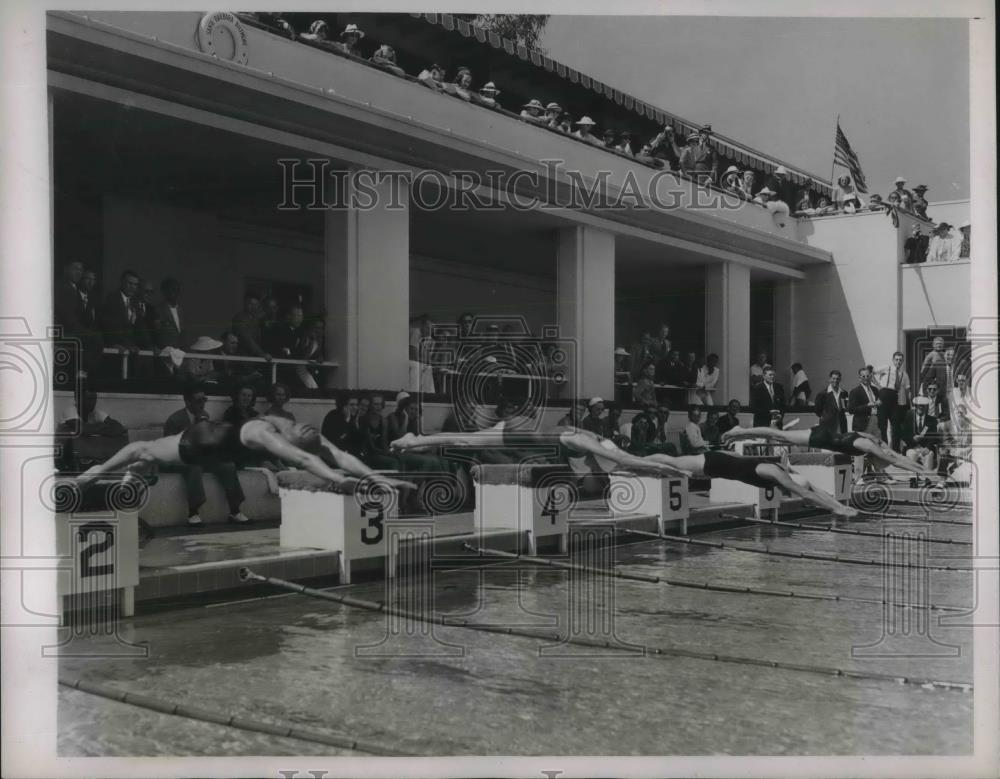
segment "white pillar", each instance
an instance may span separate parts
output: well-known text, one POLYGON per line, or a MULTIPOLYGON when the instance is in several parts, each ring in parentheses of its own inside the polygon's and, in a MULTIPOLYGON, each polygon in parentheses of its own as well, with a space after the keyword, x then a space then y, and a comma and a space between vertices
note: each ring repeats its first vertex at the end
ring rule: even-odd
POLYGON ((719 356, 721 374, 716 393, 716 402, 722 405, 735 398, 746 404, 749 400, 750 328, 750 267, 729 262, 706 266, 705 301, 705 341, 706 353, 716 352, 719 356))
POLYGON ((341 365, 332 375, 331 386, 350 388, 404 389, 408 383, 409 273, 409 190, 397 176, 370 185, 375 191, 374 204, 369 208, 348 207, 328 210, 325 215, 324 258, 324 298, 327 315, 326 328, 327 357, 341 365))
POLYGON ((584 226, 561 229, 558 234, 557 261, 557 306, 560 337, 574 341, 576 359, 575 370, 570 371, 569 393, 575 397, 601 396, 608 400, 614 397, 615 259, 615 237, 612 233, 584 226))

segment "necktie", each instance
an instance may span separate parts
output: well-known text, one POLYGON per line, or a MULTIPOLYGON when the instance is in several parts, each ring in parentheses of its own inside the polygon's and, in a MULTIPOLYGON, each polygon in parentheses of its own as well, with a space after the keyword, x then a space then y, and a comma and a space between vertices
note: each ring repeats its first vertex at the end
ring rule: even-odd
POLYGON ((895 369, 893 369, 895 373, 894 387, 898 391, 901 385, 901 372, 895 369))
POLYGON ((774 396, 773 385, 769 383, 765 385, 767 388, 770 397, 773 402, 774 396))

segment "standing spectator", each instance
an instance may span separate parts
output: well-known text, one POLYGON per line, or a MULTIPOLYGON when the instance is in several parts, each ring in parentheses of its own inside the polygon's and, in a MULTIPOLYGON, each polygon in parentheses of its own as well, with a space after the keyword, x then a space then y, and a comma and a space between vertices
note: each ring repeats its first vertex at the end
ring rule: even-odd
POLYGON ((136 304, 137 321, 136 336, 141 349, 153 349, 156 345, 156 341, 160 326, 159 317, 154 304, 155 289, 152 282, 141 280, 139 290, 136 297, 136 304))
POLYGON ((248 384, 243 384, 235 388, 231 395, 232 405, 223 413, 223 421, 238 426, 260 415, 255 408, 256 398, 256 391, 254 387, 248 384))
POLYGON ((913 189, 913 212, 924 219, 928 218, 927 214, 928 202, 925 198, 924 194, 929 188, 925 185, 919 185, 913 189))
POLYGON ((588 412, 580 425, 583 429, 602 437, 607 437, 607 431, 606 420, 602 419, 605 408, 603 399, 599 397, 590 398, 588 405, 588 412))
POLYGON ((872 194, 869 198, 869 202, 868 207, 870 211, 884 211, 886 207, 880 194, 872 194))
POLYGON ((706 358, 705 365, 699 368, 696 380, 696 388, 695 392, 698 402, 707 406, 714 405, 714 392, 717 386, 721 373, 718 367, 719 359, 718 355, 714 353, 709 353, 706 358))
POLYGON ((614 146, 615 151, 620 152, 629 156, 633 156, 633 149, 631 143, 632 136, 630 132, 625 130, 620 133, 620 142, 614 146))
POLYGON ((83 328, 81 317, 82 310, 80 284, 84 271, 84 267, 81 261, 71 261, 63 266, 63 278, 56 285, 53 302, 54 307, 55 323, 63 328, 63 335, 70 338, 78 337, 83 328))
POLYGON ((629 367, 629 352, 619 345, 614 352, 614 372, 616 384, 629 384, 631 380, 631 375, 629 367))
POLYGON ((681 454, 702 454, 708 451, 710 447, 704 439, 701 430, 701 410, 697 407, 693 407, 688 412, 688 421, 683 431, 681 439, 681 454))
POLYGON ((320 20, 312 21, 307 33, 303 33, 299 36, 301 40, 326 46, 328 48, 332 48, 334 44, 329 41, 329 27, 326 21, 320 20))
MULTIPOLYGON (((650 332, 645 330, 641 335, 639 342, 633 346, 631 352, 632 362, 631 375, 633 381, 638 381, 645 370, 645 366, 649 363, 656 363, 661 356, 658 351, 657 347, 650 332)), ((665 357, 668 352, 664 352, 662 356, 665 357)))
POLYGON ((202 336, 189 346, 178 372, 178 378, 187 383, 195 383, 203 385, 219 383, 217 379, 218 374, 216 366, 211 355, 222 347, 223 343, 207 336, 202 336))
POLYGON ((260 297, 253 293, 247 293, 244 297, 244 309, 235 316, 232 322, 232 329, 237 337, 241 352, 245 355, 259 357, 271 362, 271 356, 261 345, 261 320, 262 314, 260 297))
POLYGON ((958 259, 959 249, 951 233, 951 225, 943 220, 933 228, 933 236, 929 242, 927 257, 928 262, 948 262, 958 259))
POLYGON ((757 193, 752 202, 766 207, 775 192, 765 185, 757 193))
POLYGON ((611 127, 605 129, 602 135, 602 142, 605 148, 614 150, 616 143, 615 144, 616 132, 611 127))
POLYGON ((678 350, 672 350, 665 361, 658 366, 658 377, 662 383, 668 384, 677 387, 683 387, 687 385, 688 370, 680 358, 680 354, 678 350))
POLYGON ((409 332, 409 387, 412 392, 434 393, 434 386, 433 367, 430 361, 430 356, 433 350, 432 329, 429 317, 425 313, 411 321, 409 332))
POLYGON ((849 410, 853 415, 852 430, 856 432, 865 432, 875 436, 880 436, 877 423, 877 412, 882 403, 878 400, 876 389, 872 383, 872 371, 866 366, 858 370, 860 384, 849 392, 849 410))
POLYGON ((785 392, 783 386, 775 381, 775 368, 767 363, 763 368, 763 382, 750 388, 750 408, 754 415, 753 426, 767 426, 770 422, 770 412, 774 410, 784 412, 786 405, 785 392))
POLYGON ((721 445, 721 432, 719 428, 719 414, 717 410, 713 409, 707 411, 706 420, 701 425, 701 434, 706 444, 712 449, 718 449, 721 445))
MULTIPOLYGON (((299 329, 304 321, 304 311, 301 305, 292 305, 285 311, 285 317, 283 321, 269 321, 270 315, 265 308, 265 319, 262 325, 262 338, 264 347, 272 356, 282 358, 292 358, 296 350, 299 336, 299 329)), ((273 298, 267 298, 268 305, 273 298)))
POLYGON ((85 268, 78 286, 81 304, 79 315, 80 333, 83 371, 87 375, 96 375, 103 356, 103 343, 98 311, 97 278, 96 273, 91 269, 85 268))
POLYGON ((848 211, 848 203, 853 204, 851 213, 861 208, 861 200, 850 176, 844 175, 838 178, 836 187, 834 190, 834 202, 838 210, 843 211, 848 211))
POLYGON ((720 436, 729 430, 740 425, 740 421, 738 416, 741 410, 741 404, 739 400, 735 399, 731 399, 728 404, 726 413, 721 416, 718 420, 718 428, 720 436))
POLYGON ((673 127, 669 124, 665 124, 661 131, 648 144, 651 156, 655 159, 661 161, 668 170, 679 170, 679 161, 682 150, 676 143, 673 127))
POLYGON ((764 367, 767 363, 767 355, 763 352, 759 352, 755 362, 750 365, 750 385, 751 389, 756 385, 763 381, 763 371, 764 367))
POLYGON ((792 210, 794 215, 811 215, 815 212, 812 207, 811 194, 807 187, 803 187, 796 198, 794 206, 792 210))
POLYGON ((751 170, 748 169, 743 172, 742 179, 740 185, 740 190, 743 196, 748 200, 752 200, 755 195, 755 173, 751 170))
POLYGON ((296 420, 294 414, 283 408, 290 398, 290 394, 287 386, 281 383, 276 383, 269 389, 268 398, 270 405, 264 412, 264 416, 272 416, 281 417, 289 420, 294 423, 296 420))
POLYGON ((101 313, 101 321, 105 342, 117 348, 123 352, 127 350, 133 352, 138 351, 137 329, 139 325, 135 299, 140 283, 139 276, 134 271, 126 270, 120 275, 120 289, 112 293, 106 300, 101 313))
POLYGON ((912 212, 914 199, 912 192, 905 188, 906 179, 900 176, 894 180, 895 189, 890 194, 890 201, 895 200, 899 207, 904 210, 912 212))
POLYGON ((158 308, 158 318, 160 325, 157 335, 157 347, 161 349, 167 347, 184 350, 190 345, 191 341, 183 326, 181 308, 179 304, 181 289, 179 282, 173 278, 165 278, 161 283, 161 292, 165 301, 158 308))
POLYGON ((665 360, 669 355, 672 350, 672 344, 670 338, 671 329, 669 324, 661 322, 655 342, 653 346, 656 360, 665 360))
POLYGON ((890 441, 889 432, 891 427, 891 444, 894 449, 902 453, 901 429, 902 421, 909 404, 911 384, 904 366, 904 354, 897 350, 893 354, 889 365, 876 371, 875 378, 880 387, 878 396, 882 402, 878 410, 878 426, 883 440, 890 441))
POLYGON ((911 236, 904 241, 904 262, 908 264, 926 263, 929 245, 929 238, 923 234, 922 228, 920 224, 915 224, 912 229, 911 236))
POLYGON ((701 361, 697 358, 697 353, 693 351, 689 351, 683 361, 686 372, 686 385, 692 387, 696 386, 698 374, 702 366, 701 361))
POLYGON ((740 184, 740 179, 741 175, 739 169, 734 165, 730 165, 722 175, 720 183, 720 187, 727 192, 739 193, 741 189, 740 184))
POLYGON ((926 386, 932 379, 940 386, 947 386, 947 371, 945 353, 945 343, 943 337, 935 337, 932 342, 932 351, 925 356, 920 372, 920 394, 927 395, 926 386))
POLYGON ((323 385, 322 367, 318 364, 324 360, 323 346, 324 322, 321 318, 313 317, 306 321, 299 329, 295 347, 292 357, 296 359, 308 360, 316 365, 294 365, 294 374, 303 387, 310 389, 316 389, 323 385))
POLYGON ((688 144, 680 158, 681 170, 690 174, 700 183, 704 184, 714 182, 717 178, 717 154, 710 144, 711 132, 711 125, 703 125, 696 134, 689 134, 687 138, 688 144))
MULTIPOLYGON (((184 478, 189 508, 188 525, 197 526, 203 523, 198 511, 205 501, 203 478, 203 472, 208 471, 216 476, 225 492, 229 507, 229 520, 236 523, 244 524, 250 521, 239 509, 244 497, 237 475, 235 463, 230 462, 221 462, 211 465, 182 465, 170 470, 180 471, 184 478)), ((185 407, 173 413, 165 422, 163 432, 164 437, 182 433, 195 424, 209 420, 205 410, 206 398, 204 390, 199 385, 189 385, 184 392, 185 407)))
POLYGON ((656 366, 654 362, 647 362, 643 369, 640 377, 633 390, 633 402, 640 406, 644 406, 651 403, 655 405, 657 400, 656 395, 656 384, 655 380, 656 366))
POLYGON ((796 362, 791 365, 792 381, 792 401, 791 405, 794 407, 808 407, 811 394, 811 389, 808 378, 801 363, 796 362))
POLYGON ((971 223, 967 220, 962 223, 959 229, 962 237, 959 247, 959 259, 969 259, 971 255, 971 223))
POLYGON ((952 409, 962 406, 969 412, 975 409, 976 404, 969 387, 968 378, 965 373, 957 373, 955 377, 956 386, 950 390, 949 405, 952 409))
POLYGON ((791 180, 788 170, 782 165, 778 165, 769 178, 765 181, 765 186, 772 190, 774 200, 781 201, 791 207, 795 202, 795 188, 794 184, 791 180))

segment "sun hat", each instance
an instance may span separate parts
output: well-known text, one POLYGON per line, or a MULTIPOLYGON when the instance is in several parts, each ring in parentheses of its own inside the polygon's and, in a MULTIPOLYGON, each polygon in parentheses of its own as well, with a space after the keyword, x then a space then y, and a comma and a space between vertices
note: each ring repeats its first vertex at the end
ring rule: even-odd
POLYGON ((596 126, 596 122, 595 122, 588 116, 585 115, 574 123, 578 125, 592 126, 596 126))
POLYGON ((489 81, 480 88, 479 92, 489 92, 495 95, 501 94, 500 92, 495 86, 494 82, 489 81))
POLYGON ((349 35, 358 35, 359 40, 365 38, 365 33, 358 28, 356 24, 348 24, 345 28, 340 34, 340 37, 345 37, 349 35))
POLYGON ((395 399, 396 403, 398 403, 406 399, 411 397, 409 393, 404 390, 400 390, 402 391, 398 392, 395 399))
POLYGON ((545 111, 561 111, 562 109, 558 103, 554 102, 551 102, 545 106, 545 111))
POLYGON ((222 342, 207 336, 201 336, 189 347, 189 351, 208 352, 222 347, 222 342))
POLYGON ((894 183, 906 183, 906 179, 900 176, 898 176, 894 181, 894 183))
POLYGON ((629 352, 624 349, 624 348, 620 346, 615 349, 614 354, 616 356, 629 356, 629 352))
POLYGON ((543 106, 538 99, 533 98, 527 103, 522 106, 524 108, 532 108, 540 110, 544 110, 544 106, 543 106))
POLYGON ((916 396, 911 401, 913 405, 923 405, 930 406, 930 399, 925 396, 916 396))
POLYGON ((599 403, 604 403, 604 401, 600 396, 596 396, 591 398, 588 403, 588 407, 591 408, 599 403))

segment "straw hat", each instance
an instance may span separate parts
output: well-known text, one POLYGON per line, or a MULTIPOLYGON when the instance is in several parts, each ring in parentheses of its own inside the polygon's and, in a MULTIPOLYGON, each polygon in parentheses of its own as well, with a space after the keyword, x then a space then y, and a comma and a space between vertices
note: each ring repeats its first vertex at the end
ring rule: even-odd
POLYGON ((207 336, 201 336, 189 347, 189 351, 206 352, 212 351, 222 347, 222 342, 207 336))
POLYGON ((340 34, 340 37, 346 37, 352 35, 356 35, 359 41, 365 37, 365 33, 358 28, 356 24, 348 24, 340 34))
POLYGON ((578 125, 591 126, 596 126, 596 122, 593 121, 590 117, 585 115, 574 123, 578 125))
POLYGON ((523 108, 536 109, 540 111, 544 111, 545 109, 538 99, 532 99, 527 103, 522 106, 523 108))

